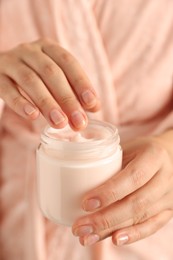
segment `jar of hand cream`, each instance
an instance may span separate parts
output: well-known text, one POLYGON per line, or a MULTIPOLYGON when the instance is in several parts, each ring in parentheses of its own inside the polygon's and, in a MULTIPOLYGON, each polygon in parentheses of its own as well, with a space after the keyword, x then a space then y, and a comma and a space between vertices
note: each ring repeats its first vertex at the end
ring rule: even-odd
POLYGON ((122 166, 122 151, 120 145, 120 140, 117 129, 111 124, 94 120, 90 120, 85 130, 79 132, 75 132, 68 126, 62 129, 55 129, 47 126, 41 136, 41 143, 37 151, 37 176, 38 194, 40 207, 43 213, 47 218, 56 223, 71 226, 75 219, 82 215, 87 214, 81 208, 81 202, 83 197, 87 192, 100 185, 110 178, 120 170, 122 166))

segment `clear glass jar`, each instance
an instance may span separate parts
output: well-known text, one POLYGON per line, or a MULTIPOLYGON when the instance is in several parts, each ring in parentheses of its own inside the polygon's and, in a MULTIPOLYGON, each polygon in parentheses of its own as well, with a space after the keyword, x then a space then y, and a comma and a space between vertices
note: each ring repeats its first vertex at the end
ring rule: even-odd
POLYGON ((95 120, 90 120, 86 129, 80 132, 75 132, 68 126, 62 129, 55 129, 47 126, 41 136, 41 143, 37 151, 37 179, 39 203, 41 209, 43 213, 47 218, 56 223, 71 226, 75 219, 84 214, 87 214, 81 208, 81 202, 83 197, 87 192, 100 185, 110 178, 120 170, 122 166, 122 152, 120 144, 120 139, 116 127, 108 123, 95 120))

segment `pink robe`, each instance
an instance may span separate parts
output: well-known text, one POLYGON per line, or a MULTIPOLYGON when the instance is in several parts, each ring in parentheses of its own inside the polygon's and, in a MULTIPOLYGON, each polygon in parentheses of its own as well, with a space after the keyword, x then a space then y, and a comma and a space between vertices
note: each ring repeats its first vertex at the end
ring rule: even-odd
MULTIPOLYGON (((75 0, 0 0, 0 51, 5 51, 23 42, 28 42, 36 40, 41 37, 56 39, 61 45, 76 56, 88 74, 103 103, 102 110, 96 114, 89 114, 90 117, 97 118, 111 122, 119 127, 122 143, 137 136, 151 135, 158 134, 173 127, 173 0, 167 0, 75 0)), ((33 123, 24 120, 13 112, 0 101, 0 110, 1 114, 0 125, 0 204, 1 208, 0 229, 0 260, 7 260, 124 260, 173 260, 173 248, 171 244, 173 240, 173 221, 171 221, 163 228, 155 234, 148 238, 130 245, 118 248, 113 246, 110 238, 90 248, 83 248, 72 234, 70 228, 54 225, 43 217, 39 210, 37 202, 35 180, 36 173, 35 164, 35 151, 39 142, 39 134, 45 122, 42 118, 33 123)))

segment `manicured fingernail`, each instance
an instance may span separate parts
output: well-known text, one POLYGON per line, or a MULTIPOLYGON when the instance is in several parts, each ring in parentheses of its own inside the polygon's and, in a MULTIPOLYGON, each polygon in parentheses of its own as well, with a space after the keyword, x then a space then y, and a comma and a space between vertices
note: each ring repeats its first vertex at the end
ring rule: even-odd
POLYGON ((89 199, 91 200, 87 200, 82 204, 84 205, 82 205, 84 210, 87 211, 91 211, 100 207, 101 205, 101 204, 100 200, 96 199, 89 199))
POLYGON ((84 102, 86 105, 91 105, 89 106, 94 105, 95 105, 97 101, 95 95, 89 90, 87 90, 82 93, 82 98, 84 102))
POLYGON ((57 109, 53 109, 50 113, 50 117, 54 124, 58 125, 59 124, 66 120, 62 113, 58 110, 57 109))
POLYGON ((71 119, 73 124, 76 128, 80 128, 85 126, 86 125, 86 121, 83 115, 80 111, 74 111, 71 115, 71 119))
POLYGON ((85 236, 90 234, 93 233, 93 227, 91 226, 82 226, 80 227, 75 229, 74 234, 76 236, 85 236))
POLYGON ((123 235, 119 235, 116 239, 116 242, 117 246, 121 246, 127 243, 129 239, 128 235, 122 234, 123 235))
POLYGON ((37 107, 36 109, 33 105, 29 104, 27 104, 24 106, 24 110, 27 115, 31 115, 35 112, 37 111, 37 107))
POLYGON ((84 246, 90 246, 94 244, 100 240, 100 237, 96 234, 92 234, 90 235, 85 238, 84 239, 84 246))

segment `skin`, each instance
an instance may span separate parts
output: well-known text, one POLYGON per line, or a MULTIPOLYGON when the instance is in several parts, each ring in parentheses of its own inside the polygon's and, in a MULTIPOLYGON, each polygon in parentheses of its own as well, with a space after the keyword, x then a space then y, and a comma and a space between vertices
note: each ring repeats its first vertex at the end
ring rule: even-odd
POLYGON ((100 105, 98 98, 88 78, 77 60, 68 52, 57 44, 58 43, 48 39, 42 39, 35 42, 27 43, 22 44, 11 50, 0 54, 0 96, 12 110, 21 116, 30 120, 33 120, 38 118, 40 111, 51 126, 55 128, 62 128, 69 122, 72 128, 77 131, 86 127, 87 123, 87 117, 85 111, 95 112, 99 109, 100 105))
MULTIPOLYGON (((115 245, 121 245, 131 243, 144 238, 154 233, 167 223, 173 215, 173 130, 170 130, 157 137, 150 137, 138 139, 123 145, 124 156, 123 161, 123 169, 112 178, 101 186, 87 194, 83 199, 82 208, 91 214, 78 219, 74 224, 72 230, 74 235, 78 236, 82 245, 91 245, 112 235, 112 240, 115 245)), ((87 126, 87 117, 85 111, 96 112, 100 107, 100 102, 89 80, 77 60, 69 53, 55 42, 47 39, 42 39, 38 41, 21 45, 5 53, 0 53, 0 96, 12 110, 21 116, 29 120, 36 120, 41 112, 50 125, 55 128, 63 128, 68 122, 75 131, 81 130, 87 126)))
POLYGON ((92 245, 99 241, 111 236, 114 244, 120 246, 120 245, 129 244, 149 236, 156 232, 168 222, 173 216, 173 134, 173 130, 169 130, 161 135, 156 137, 139 138, 123 145, 124 156, 123 161, 123 169, 112 178, 99 187, 88 193, 83 199, 82 206, 85 211, 92 213, 78 219, 74 224, 72 230, 74 235, 79 237, 81 245, 92 245))

